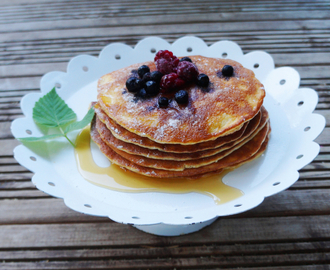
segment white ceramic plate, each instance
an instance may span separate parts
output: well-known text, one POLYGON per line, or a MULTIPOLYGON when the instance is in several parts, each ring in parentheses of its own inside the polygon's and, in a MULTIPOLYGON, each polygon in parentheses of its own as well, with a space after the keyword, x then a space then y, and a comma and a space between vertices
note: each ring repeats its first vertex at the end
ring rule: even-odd
POLYGON ((141 40, 134 48, 120 43, 110 44, 103 49, 98 57, 83 55, 75 57, 68 63, 67 72, 51 72, 44 75, 41 81, 41 93, 28 94, 21 100, 21 107, 25 117, 15 120, 12 124, 12 133, 16 138, 30 136, 41 136, 42 134, 32 119, 32 109, 37 100, 56 86, 58 93, 77 114, 79 120, 85 115, 90 102, 96 100, 96 83, 100 76, 128 65, 153 59, 155 52, 161 49, 170 49, 176 56, 202 55, 212 57, 234 59, 255 72, 257 78, 264 84, 267 94, 264 104, 270 115, 272 131, 267 150, 262 157, 231 172, 223 178, 223 182, 244 192, 243 196, 224 204, 217 205, 210 197, 197 193, 176 194, 151 192, 137 193, 128 193, 115 191, 94 185, 82 178, 77 169, 73 148, 64 140, 22 145, 15 148, 14 155, 18 162, 35 173, 32 179, 37 188, 53 196, 62 198, 68 207, 80 212, 93 215, 106 216, 120 223, 131 224, 144 231, 160 235, 179 235, 196 231, 213 222, 217 217, 235 214, 255 207, 262 202, 264 198, 279 192, 291 186, 299 177, 298 170, 313 160, 319 152, 319 145, 313 141, 324 129, 325 121, 323 116, 312 113, 318 101, 316 91, 308 88, 299 88, 300 76, 293 68, 288 67, 274 68, 274 61, 270 55, 259 50, 245 55, 236 43, 229 41, 220 41, 209 46, 201 39, 189 36, 181 38, 171 44, 160 38, 152 37, 141 40))

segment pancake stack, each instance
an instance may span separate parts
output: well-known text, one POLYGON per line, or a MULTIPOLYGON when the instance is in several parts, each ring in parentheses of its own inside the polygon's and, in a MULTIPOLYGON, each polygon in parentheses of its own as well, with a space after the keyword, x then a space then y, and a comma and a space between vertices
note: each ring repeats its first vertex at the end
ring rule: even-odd
POLYGON ((270 133, 270 126, 268 113, 262 105, 265 94, 263 86, 255 77, 253 72, 245 68, 240 64, 232 60, 209 58, 201 56, 191 56, 189 57, 199 74, 207 75, 209 79, 208 83, 201 86, 196 79, 186 81, 179 86, 188 94, 188 100, 183 103, 176 99, 177 89, 163 89, 160 81, 159 91, 155 93, 144 95, 138 92, 129 91, 126 83, 129 78, 140 78, 143 84, 141 90, 146 83, 139 72, 139 67, 148 66, 151 72, 159 70, 159 66, 153 61, 132 65, 105 75, 98 80, 98 101, 92 104, 95 110, 95 116, 91 124, 91 137, 108 159, 122 168, 142 175, 159 178, 176 178, 180 177, 195 178, 218 173, 226 169, 235 168, 258 157, 265 151, 270 133), (233 72, 228 76, 224 71, 225 66, 231 66, 233 72), (164 106, 160 102, 160 97, 165 97, 169 103, 164 106))

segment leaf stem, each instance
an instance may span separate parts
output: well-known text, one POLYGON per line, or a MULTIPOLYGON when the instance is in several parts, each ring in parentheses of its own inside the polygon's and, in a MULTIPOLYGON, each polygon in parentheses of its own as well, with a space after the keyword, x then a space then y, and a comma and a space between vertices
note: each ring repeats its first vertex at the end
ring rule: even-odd
POLYGON ((66 135, 65 133, 64 136, 68 141, 69 141, 71 145, 75 148, 76 146, 66 135))
POLYGON ((59 126, 59 128, 64 137, 69 141, 71 145, 75 148, 75 144, 68 138, 66 134, 63 130, 61 126, 59 126))

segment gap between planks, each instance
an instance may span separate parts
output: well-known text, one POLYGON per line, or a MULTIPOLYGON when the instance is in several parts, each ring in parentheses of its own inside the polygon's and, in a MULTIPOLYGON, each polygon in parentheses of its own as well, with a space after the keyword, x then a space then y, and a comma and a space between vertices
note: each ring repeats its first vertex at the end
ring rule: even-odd
POLYGON ((316 241, 308 242, 286 243, 259 244, 255 244, 209 245, 203 245, 187 246, 179 245, 159 247, 149 246, 145 246, 125 248, 108 248, 88 247, 80 249, 76 248, 60 250, 58 249, 48 249, 16 250, 0 251, 0 260, 17 261, 40 260, 44 260, 93 259, 122 259, 135 257, 142 258, 154 258, 167 256, 176 257, 204 256, 225 255, 233 256, 242 255, 266 255, 288 253, 294 254, 297 253, 307 253, 327 251, 330 249, 330 245, 329 241, 318 242, 316 241))

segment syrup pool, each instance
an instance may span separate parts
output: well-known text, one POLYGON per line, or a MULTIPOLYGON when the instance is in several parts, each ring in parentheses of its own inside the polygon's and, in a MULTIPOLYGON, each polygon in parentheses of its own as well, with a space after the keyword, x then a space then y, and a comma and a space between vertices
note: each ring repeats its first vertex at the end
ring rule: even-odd
POLYGON ((108 167, 101 167, 97 165, 93 159, 90 146, 90 127, 85 127, 78 136, 76 142, 75 155, 79 171, 82 177, 93 184, 113 190, 124 192, 153 192, 176 193, 184 193, 195 192, 209 196, 213 199, 216 204, 222 204, 230 201, 242 196, 243 192, 235 188, 225 185, 221 180, 228 171, 219 174, 197 179, 187 179, 183 178, 177 179, 170 178, 164 179, 165 178, 160 179, 139 175, 133 172, 125 171, 113 163, 108 167))

